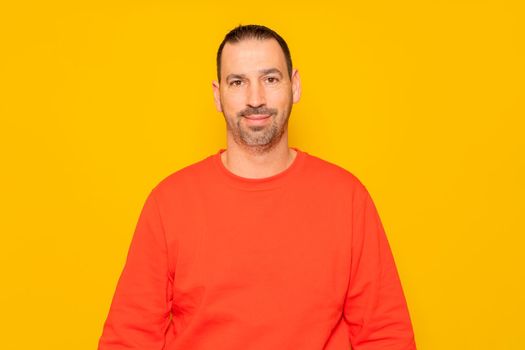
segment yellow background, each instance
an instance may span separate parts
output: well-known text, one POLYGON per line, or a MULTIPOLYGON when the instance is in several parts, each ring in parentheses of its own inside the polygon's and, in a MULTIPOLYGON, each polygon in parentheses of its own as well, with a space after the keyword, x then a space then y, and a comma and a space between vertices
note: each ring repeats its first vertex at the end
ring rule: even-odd
POLYGON ((0 75, 1 217, 0 266, 1 286, 0 349, 95 350, 140 209, 149 190, 165 176, 226 146, 223 116, 213 106, 211 80, 215 78, 215 51, 226 32, 238 24, 262 23, 276 30, 288 41, 294 62, 302 75, 303 95, 290 120, 290 144, 348 169, 361 179, 374 197, 393 250, 409 306, 419 349, 525 349, 524 178, 524 97, 525 71, 524 8, 521 1, 290 1, 203 1, 184 3, 165 1, 3 1, 0 6, 0 75))

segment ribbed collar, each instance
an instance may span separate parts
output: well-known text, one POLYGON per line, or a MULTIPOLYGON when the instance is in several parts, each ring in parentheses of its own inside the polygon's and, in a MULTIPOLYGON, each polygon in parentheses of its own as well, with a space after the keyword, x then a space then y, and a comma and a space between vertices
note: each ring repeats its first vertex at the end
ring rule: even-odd
POLYGON ((226 149, 221 149, 215 154, 211 156, 214 170, 218 172, 220 178, 228 184, 236 188, 244 190, 251 190, 255 191, 272 189, 280 187, 290 182, 299 174, 302 167, 308 154, 295 147, 290 147, 297 152, 297 154, 292 163, 284 170, 276 174, 269 177, 259 178, 247 178, 236 175, 226 168, 221 159, 221 155, 226 149))

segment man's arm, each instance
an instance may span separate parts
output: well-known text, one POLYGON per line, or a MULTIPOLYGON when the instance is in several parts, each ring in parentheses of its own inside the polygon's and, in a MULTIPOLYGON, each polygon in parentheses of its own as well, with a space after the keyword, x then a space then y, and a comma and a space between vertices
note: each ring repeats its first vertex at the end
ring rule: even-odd
POLYGON ((344 310, 344 318, 349 325, 351 342, 353 350, 416 350, 413 331, 406 302, 392 253, 376 208, 366 188, 360 183, 354 192, 353 201, 351 274, 344 310))
POLYGON ((160 350, 164 348, 165 334, 170 318, 172 281, 168 267, 168 254, 165 236, 154 193, 151 191, 142 209, 129 249, 125 265, 117 284, 116 289, 98 346, 98 350, 119 350, 123 349, 160 350))

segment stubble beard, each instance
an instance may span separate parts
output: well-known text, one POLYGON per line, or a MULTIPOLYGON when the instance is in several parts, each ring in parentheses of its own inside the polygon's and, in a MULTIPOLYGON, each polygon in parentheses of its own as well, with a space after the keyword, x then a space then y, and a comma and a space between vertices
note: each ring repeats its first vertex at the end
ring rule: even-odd
POLYGON ((245 117, 236 117, 236 121, 231 121, 234 125, 229 124, 231 119, 225 116, 228 129, 232 135, 235 142, 250 153, 265 153, 269 151, 281 140, 284 133, 286 131, 291 110, 284 112, 288 114, 283 119, 282 123, 279 123, 279 112, 270 116, 271 120, 270 125, 261 125, 249 126, 243 125, 242 121, 245 117))

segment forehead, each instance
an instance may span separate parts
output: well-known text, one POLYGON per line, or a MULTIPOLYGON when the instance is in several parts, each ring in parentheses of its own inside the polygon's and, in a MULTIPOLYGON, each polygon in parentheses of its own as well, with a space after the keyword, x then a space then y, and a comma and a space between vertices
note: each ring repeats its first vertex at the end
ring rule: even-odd
POLYGON ((276 40, 272 38, 260 40, 256 39, 248 39, 235 43, 226 43, 222 51, 221 64, 221 77, 231 73, 246 73, 250 71, 272 68, 278 68, 284 74, 286 67, 286 60, 282 49, 276 40))

